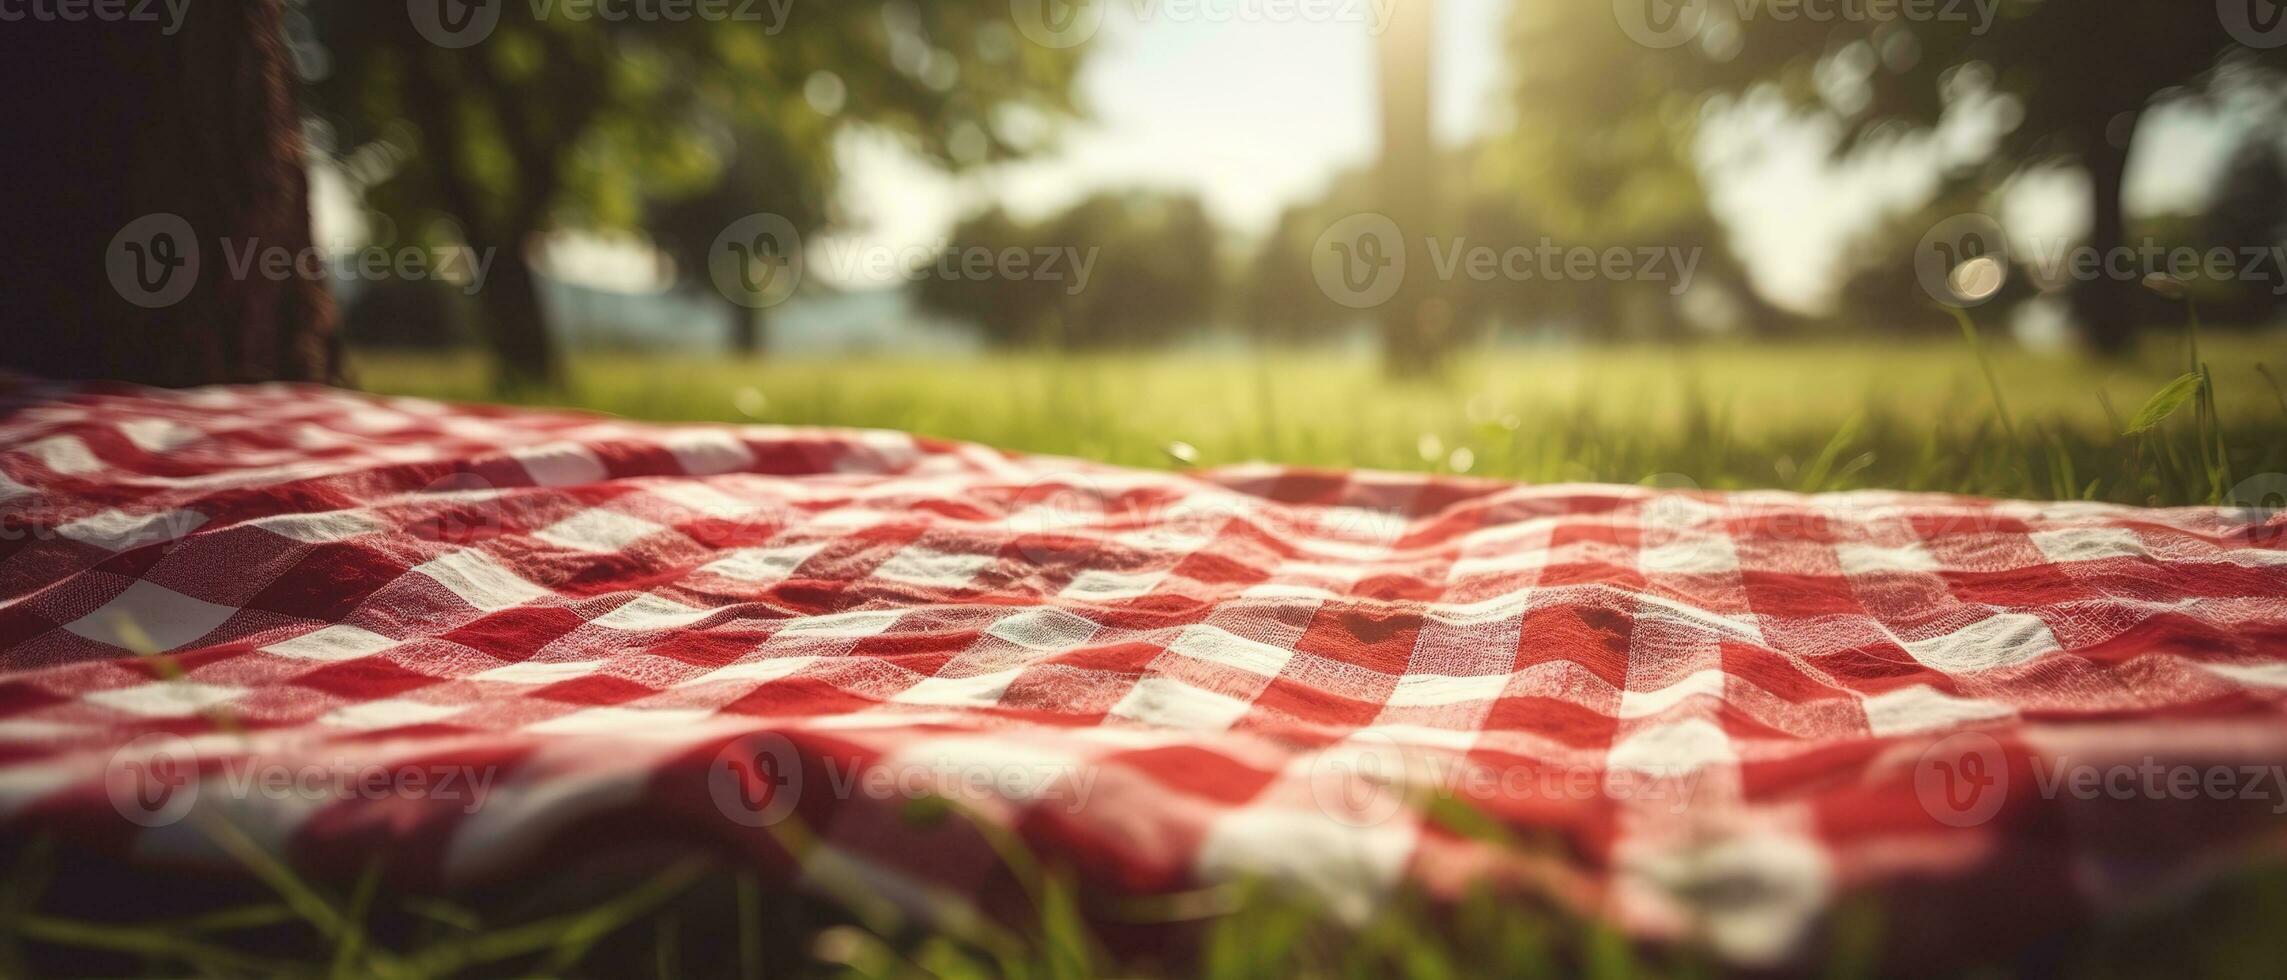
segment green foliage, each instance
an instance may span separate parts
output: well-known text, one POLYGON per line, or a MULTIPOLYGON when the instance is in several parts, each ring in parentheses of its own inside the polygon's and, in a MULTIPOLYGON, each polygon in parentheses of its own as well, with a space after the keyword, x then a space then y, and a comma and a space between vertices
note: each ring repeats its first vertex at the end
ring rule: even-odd
POLYGON ((1002 346, 1048 345, 1079 349, 1138 346, 1162 342, 1203 326, 1220 301, 1219 234, 1197 198, 1186 194, 1105 191, 1091 196, 1039 223, 1021 223, 995 207, 963 221, 951 233, 947 248, 915 287, 923 308, 973 323, 988 340, 1002 346))
MULTIPOLYGON (((1057 121, 1075 113, 1067 91, 1085 48, 1055 49, 1021 42, 1004 7, 897 0, 790 0, 784 20, 574 17, 571 4, 498 3, 499 23, 483 40, 458 50, 431 44, 415 27, 404 5, 360 0, 309 0, 298 7, 312 51, 309 89, 323 125, 320 146, 401 230, 495 251, 505 273, 479 295, 483 323, 504 371, 527 380, 554 381, 554 356, 529 283, 519 274, 535 235, 555 229, 640 230, 654 232, 693 271, 690 253, 712 243, 715 231, 747 213, 775 210, 806 231, 830 218, 834 138, 854 125, 892 133, 925 158, 952 168, 1008 158, 1041 148, 1057 121), (813 85, 840 97, 809 98, 813 85)), ((767 3, 725 9, 780 9, 767 3)))
MULTIPOLYGON (((1517 66, 1514 133, 1505 138, 1513 185, 1542 199, 1541 214, 1561 224, 1566 218, 1686 241, 1709 241, 1697 167, 1754 166, 1754 158, 1702 159, 1693 140, 1704 120, 1747 108, 1756 119, 1787 118, 1828 134, 1830 151, 1838 158, 1872 162, 1898 150, 1945 149, 1937 161, 1945 184, 1993 188, 2022 171, 2053 165, 2081 166, 2090 174, 2091 246, 2108 251, 2126 241, 2123 193, 2128 157, 2143 113, 2162 103, 2236 98, 2235 114, 2277 113, 2277 99, 2257 107, 2239 95, 2278 90, 2279 50, 2257 52, 2237 45, 2213 9, 2189 10, 2172 0, 2127 0, 2102 6, 2046 0, 1997 0, 1989 5, 1934 5, 1924 18, 1872 15, 1845 17, 1787 16, 1769 4, 1650 2, 1646 4, 1519 3, 1514 7, 1509 46, 1517 66), (1673 49, 1642 48, 1612 22, 1615 9, 1677 12, 1698 31, 1673 49), (1983 134, 1972 140, 1933 138, 1941 125, 1983 134)), ((2139 321, 2133 284, 2099 276, 2070 283, 2077 314, 2101 348, 2118 353, 2139 321)), ((1898 279, 1894 234, 1877 229, 1875 274, 1845 289, 1851 315, 1896 309, 1882 302, 1898 279)))

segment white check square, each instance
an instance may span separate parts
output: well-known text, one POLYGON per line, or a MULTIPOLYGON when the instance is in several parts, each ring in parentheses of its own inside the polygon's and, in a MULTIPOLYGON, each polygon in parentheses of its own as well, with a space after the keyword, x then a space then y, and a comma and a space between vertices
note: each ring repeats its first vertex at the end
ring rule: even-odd
POLYGON ((68 631, 88 639, 140 653, 170 651, 192 642, 226 622, 237 610, 191 597, 145 580, 138 580, 113 600, 64 627, 68 631))
POLYGON ((336 624, 260 648, 263 652, 296 659, 323 661, 351 660, 381 652, 397 645, 399 641, 352 625, 336 624))
POLYGON ((1436 706, 1494 700, 1506 690, 1512 675, 1504 674, 1457 676, 1421 674, 1410 674, 1400 677, 1387 703, 1393 707, 1436 706))
POLYGON ((460 713, 464 708, 460 706, 436 704, 408 699, 396 698, 349 705, 331 711, 319 719, 320 724, 358 730, 376 730, 426 724, 460 713))
POLYGON ((564 549, 597 553, 611 553, 623 551, 639 540, 669 529, 660 525, 608 509, 590 508, 538 531, 533 536, 540 540, 564 549))
POLYGON ((1069 650, 1087 642, 1100 628, 1096 622, 1057 609, 1042 607, 1019 612, 999 620, 985 630, 986 634, 1032 650, 1047 651, 1069 650))
POLYGON ((1195 731, 1224 731, 1244 716, 1251 707, 1250 702, 1193 686, 1170 677, 1148 676, 1138 680, 1128 693, 1108 712, 1112 716, 1161 727, 1195 731))
POLYGON ((480 551, 463 549, 434 559, 410 570, 434 580, 476 609, 491 612, 527 604, 553 594, 548 589, 524 579, 480 551))
POLYGON ((1124 572, 1091 569, 1074 577, 1061 593, 1062 597, 1086 600, 1101 601, 1138 598, 1149 594, 1169 574, 1167 569, 1124 572))
POLYGON ((86 694, 84 700, 124 713, 148 717, 190 717, 245 693, 243 688, 178 680, 169 680, 86 694))
POLYGON ((1207 625, 1195 625, 1186 628, 1168 647, 1168 651, 1206 662, 1268 677, 1276 677, 1295 655, 1293 650, 1242 638, 1218 627, 1207 625))
POLYGON ((766 547, 739 549, 701 567, 699 571, 747 582, 760 584, 773 583, 786 579, 802 564, 823 548, 826 542, 816 541, 766 547))
POLYGON ((544 662, 529 661, 511 664, 469 675, 466 679, 534 685, 543 685, 590 675, 604 667, 606 662, 599 660, 588 661, 544 662))
POLYGON ((874 578, 908 584, 939 588, 958 588, 968 584, 997 561, 996 556, 940 551, 915 544, 900 551, 874 571, 874 578))

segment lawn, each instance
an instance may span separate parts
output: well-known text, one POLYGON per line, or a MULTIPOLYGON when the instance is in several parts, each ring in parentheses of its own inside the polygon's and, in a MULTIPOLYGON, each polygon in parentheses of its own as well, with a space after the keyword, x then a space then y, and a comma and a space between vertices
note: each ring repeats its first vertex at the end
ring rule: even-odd
MULTIPOLYGON (((1136 466, 1212 465, 1255 460, 1322 466, 1444 471, 1539 482, 1602 481, 1716 488, 1772 487, 1815 491, 1875 486, 2019 497, 2090 498, 2151 505, 2219 501, 2251 474, 2287 471, 2287 400, 2273 380, 2287 365, 2287 350, 2243 337, 2206 342, 2224 459, 2203 464, 2196 398, 2151 437, 2120 435, 2150 398, 2187 370, 2181 343, 2155 341, 2133 362, 2110 364, 1995 345, 1988 354, 1994 385, 1967 343, 1503 350, 1460 356, 1442 379, 1393 383, 1366 357, 1328 353, 1008 355, 977 359, 737 360, 595 353, 575 359, 568 391, 515 399, 534 404, 567 404, 635 418, 879 427, 1136 466)), ((491 399, 481 357, 364 353, 354 361, 357 382, 374 391, 470 401, 491 399)))

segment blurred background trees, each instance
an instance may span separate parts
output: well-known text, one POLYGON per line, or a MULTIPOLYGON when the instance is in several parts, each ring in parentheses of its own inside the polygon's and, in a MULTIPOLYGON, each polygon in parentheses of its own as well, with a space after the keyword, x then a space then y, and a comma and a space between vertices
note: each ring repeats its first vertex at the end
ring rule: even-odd
POLYGON ((723 207, 717 230, 751 210, 771 210, 814 229, 824 221, 834 180, 830 152, 835 133, 854 123, 896 134, 918 153, 945 166, 977 165, 1018 155, 1038 145, 1011 125, 1015 109, 1051 119, 1072 114, 1067 89, 1083 48, 1055 49, 1020 42, 999 8, 959 4, 814 0, 791 3, 782 35, 769 21, 573 17, 567 5, 489 4, 499 22, 474 43, 448 48, 422 35, 403 4, 317 0, 304 4, 312 47, 304 67, 323 123, 321 148, 341 158, 371 205, 404 228, 450 239, 495 256, 490 281, 477 295, 482 331, 503 385, 556 384, 562 369, 535 278, 533 252, 540 234, 553 230, 658 231, 685 260, 710 221, 691 213, 723 207))
MULTIPOLYGON (((1976 171, 1989 187, 2030 169, 2066 165, 2083 173, 2089 226, 2082 243, 2102 254, 2129 244, 2126 177, 2148 112, 2170 102, 2210 98, 2239 84, 2276 89, 2277 47, 2266 53, 2238 44, 2213 6, 2158 0, 2122 0, 2102 7, 2042 0, 1991 0, 1992 22, 1983 21, 1984 6, 1952 4, 1964 16, 1919 21, 1804 17, 1740 19, 1741 6, 1700 2, 1678 4, 1680 16, 1698 23, 1693 41, 1650 61, 1650 78, 1633 70, 1617 86, 1661 106, 1690 106, 1693 94, 1778 98, 1798 113, 1834 124, 1842 135, 1833 148, 1839 158, 1888 150, 1956 121, 1981 130, 1983 146, 1944 161, 1949 171, 1976 171)), ((2070 299, 2087 344, 2102 353, 2123 353, 2135 338, 2136 282, 2116 276, 2075 281, 2070 299)), ((1582 5, 1526 5, 1519 11, 1565 9, 1575 18, 1600 17, 1582 5)), ((1601 32, 1585 26, 1564 34, 1569 43, 1601 32)))
MULTIPOLYGON (((809 244, 867 231, 849 218, 843 142, 854 132, 885 134, 944 172, 1023 174, 1003 165, 1045 151, 1082 113, 1077 85, 1098 44, 1035 43, 1005 4, 792 1, 783 32, 762 23, 573 18, 560 6, 499 3, 497 27, 465 47, 433 44, 396 3, 303 0, 297 46, 324 149, 361 199, 406 238, 491 251, 491 279, 467 301, 441 292, 357 297, 349 316, 359 336, 429 344, 481 337, 506 385, 557 383, 565 324, 547 300, 550 250, 569 235, 625 239, 675 272, 651 315, 711 348, 749 355, 769 348, 776 323, 842 320, 812 315, 854 288, 898 297, 849 316, 882 320, 944 318, 985 347, 1129 348, 1173 344, 1378 344, 1394 365, 1418 372, 1457 348, 1502 342, 1688 342, 1704 337, 1951 336, 1913 267, 1924 234, 1952 214, 2001 211, 2007 193, 2034 178, 2072 172, 2086 228, 2073 243, 2108 251, 2140 237, 2189 248, 2261 249, 2287 241, 2286 98, 2279 51, 2244 47, 2213 9, 2160 0, 2127 0, 2096 10, 2052 0, 1940 3, 1944 17, 1779 17, 1768 6, 1696 0, 1501 3, 1500 98, 1488 125, 1459 139, 1430 125, 1424 0, 1403 0, 1376 40, 1377 143, 1253 228, 1230 223, 1191 186, 1114 179, 1060 198, 1007 193, 1023 178, 977 183, 942 240, 886 284, 852 288, 812 275, 788 306, 753 310, 708 281, 719 234, 744 215, 772 213, 809 244), (1776 296, 1767 287, 1773 258, 1743 248, 1739 210, 1719 206, 1726 175, 1758 166, 1751 115, 1822 134, 1834 168, 1912 155, 1934 172, 1929 193, 1890 204, 1849 236, 1818 304, 1776 296), (1698 261, 1688 290, 1664 280, 1434 277, 1417 254, 1403 292, 1377 309, 1343 307, 1313 280, 1313 252, 1331 225, 1360 212, 1394 213, 1409 244, 1689 250, 1698 261), (2192 104, 2241 122, 2232 159, 2205 205, 2158 215, 2130 212, 2130 164, 2167 156, 2147 119, 2192 104), (1090 255, 1085 289, 1068 258, 1063 279, 960 274, 970 252, 1090 255), (1629 30, 1629 12, 1675 15, 1674 44, 1629 30), (720 338, 689 320, 702 307, 729 324, 720 338), (468 331, 406 323, 465 318, 468 331)), ((2000 323, 2038 309, 2100 352, 2118 353, 2181 310, 2137 291, 2133 276, 2073 277, 2023 254, 1980 314, 2000 323)), ((2271 323, 2287 268, 2268 281, 2193 278, 2190 289, 2218 322, 2271 323)))
POLYGON ((969 218, 954 227, 946 247, 918 279, 915 296, 923 310, 969 321, 995 346, 1134 347, 1163 344, 1207 328, 1219 297, 1221 235, 1196 196, 1146 191, 1100 192, 1039 223, 1020 222, 996 207, 969 218), (1025 268, 1022 275, 1004 275, 1003 268, 1025 268))

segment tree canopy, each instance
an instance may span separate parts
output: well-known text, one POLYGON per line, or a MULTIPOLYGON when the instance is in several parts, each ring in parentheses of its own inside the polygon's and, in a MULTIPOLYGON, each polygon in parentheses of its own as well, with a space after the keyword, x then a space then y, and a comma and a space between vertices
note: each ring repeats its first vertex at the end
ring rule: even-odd
POLYGON ((773 211, 805 231, 824 222, 835 183, 834 138, 850 126, 895 132, 915 152, 945 167, 968 167, 1037 150, 1053 137, 1056 121, 1076 114, 1068 89, 1086 47, 1054 48, 1024 43, 998 9, 894 0, 800 0, 725 8, 757 13, 754 19, 584 18, 573 5, 459 4, 469 20, 423 19, 423 7, 358 0, 309 0, 305 65, 324 126, 322 142, 378 210, 420 234, 448 220, 441 234, 497 255, 492 281, 479 295, 480 320, 504 383, 553 383, 560 368, 541 314, 527 252, 536 233, 561 229, 659 231, 688 257, 693 213, 677 201, 726 207, 725 227, 750 211, 773 211))

